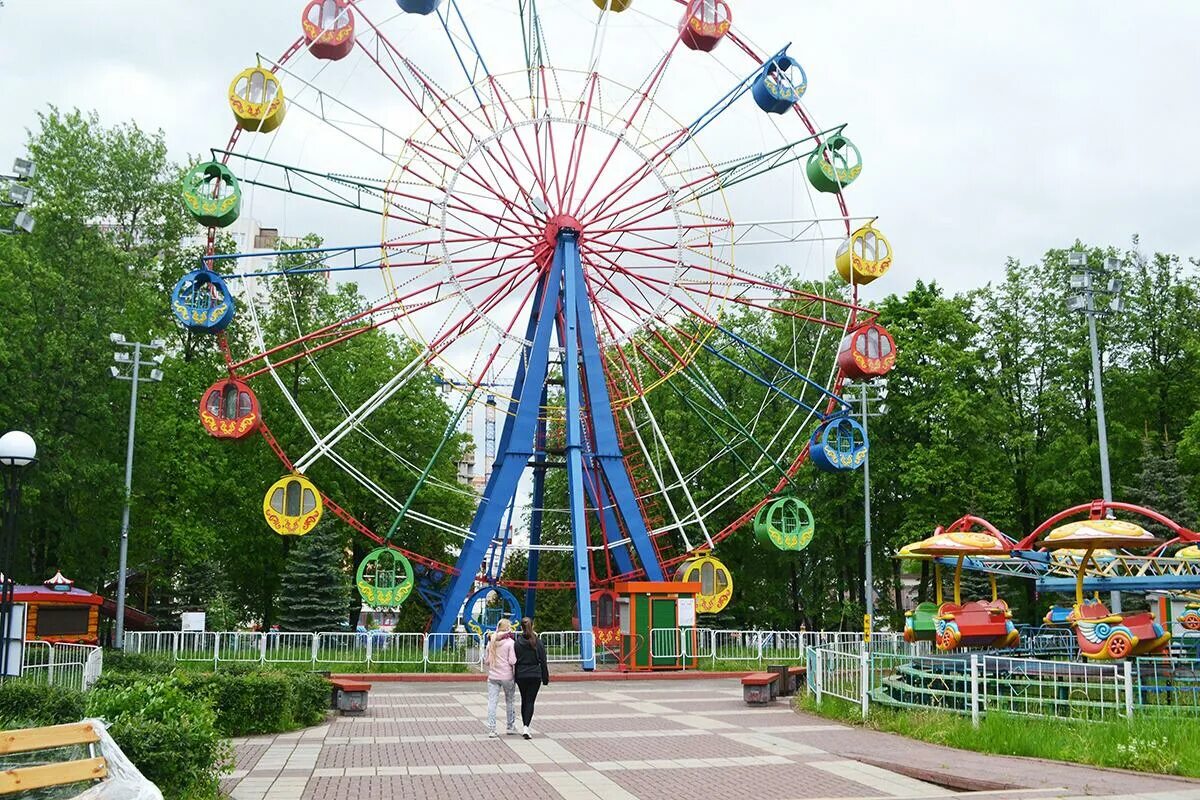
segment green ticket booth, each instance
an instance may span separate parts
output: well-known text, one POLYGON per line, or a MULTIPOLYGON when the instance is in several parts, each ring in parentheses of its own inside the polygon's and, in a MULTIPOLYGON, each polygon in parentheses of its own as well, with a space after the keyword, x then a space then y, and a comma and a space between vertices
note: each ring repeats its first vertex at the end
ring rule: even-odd
POLYGON ((702 588, 699 582, 630 582, 615 584, 620 625, 620 670, 625 671, 682 670, 697 667, 697 643, 695 598, 702 588))

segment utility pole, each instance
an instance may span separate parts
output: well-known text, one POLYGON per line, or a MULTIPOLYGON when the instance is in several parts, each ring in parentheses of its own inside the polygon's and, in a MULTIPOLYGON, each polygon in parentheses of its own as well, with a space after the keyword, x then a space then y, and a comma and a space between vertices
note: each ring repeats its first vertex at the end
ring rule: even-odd
MULTIPOLYGON (((873 626, 874 606, 872 539, 871 516, 870 465, 870 447, 863 463, 864 489, 864 517, 865 549, 864 574, 865 630, 873 626)), ((879 402, 886 398, 887 379, 880 379, 873 382, 862 382, 858 384, 862 428, 869 444, 868 419, 886 412, 886 406, 881 404, 874 412, 870 408, 870 403, 879 402), (872 389, 878 390, 875 394, 871 394, 872 389)))
MULTIPOLYGON (((1120 297, 1123 287, 1121 280, 1112 276, 1105 281, 1106 276, 1119 270, 1121 264, 1119 259, 1108 257, 1102 269, 1090 267, 1085 252, 1075 251, 1068 254, 1068 265, 1081 271, 1070 276, 1070 288, 1074 293, 1068 299, 1067 306, 1069 311, 1083 314, 1087 317, 1092 369, 1092 378, 1096 408, 1102 491, 1103 498, 1107 503, 1113 500, 1109 461, 1105 412, 1102 383, 1102 366, 1099 350, 1096 317, 1124 311, 1124 300, 1120 297), (1097 298, 1109 300, 1107 308, 1098 308, 1097 298)), ((1111 610, 1116 613, 1122 609, 1120 592, 1114 590, 1110 595, 1111 610)))
POLYGON ((161 382, 164 373, 158 367, 163 363, 165 342, 155 339, 149 344, 127 341, 121 333, 111 333, 109 339, 117 347, 132 348, 132 354, 121 350, 114 354, 115 365, 110 367, 110 373, 114 379, 131 381, 131 396, 128 426, 125 472, 125 493, 122 517, 119 550, 119 570, 116 602, 115 647, 120 650, 124 650, 124 624, 128 541, 137 404, 139 382, 161 382), (149 360, 143 361, 141 357, 143 350, 158 352, 149 360), (152 368, 149 377, 142 377, 139 369, 144 366, 152 368), (127 375, 122 372, 122 366, 131 366, 131 374, 127 375))

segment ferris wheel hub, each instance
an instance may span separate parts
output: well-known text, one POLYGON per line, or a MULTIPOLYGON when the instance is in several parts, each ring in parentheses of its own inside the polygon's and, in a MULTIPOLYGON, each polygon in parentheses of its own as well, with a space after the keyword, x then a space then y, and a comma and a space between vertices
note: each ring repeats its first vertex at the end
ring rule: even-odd
POLYGON ((543 234, 545 241, 553 247, 557 245, 559 233, 565 229, 574 230, 582 240, 583 228, 582 224, 573 216, 566 214, 559 214, 550 218, 544 230, 543 234))

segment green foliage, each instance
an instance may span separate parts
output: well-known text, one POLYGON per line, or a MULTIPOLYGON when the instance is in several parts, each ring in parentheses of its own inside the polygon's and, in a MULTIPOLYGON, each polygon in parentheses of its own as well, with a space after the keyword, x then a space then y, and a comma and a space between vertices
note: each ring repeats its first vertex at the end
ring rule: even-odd
POLYGON ((187 674, 177 677, 181 687, 191 694, 206 698, 217 714, 216 727, 226 736, 279 732, 291 728, 291 682, 286 674, 271 672, 252 672, 243 674, 231 673, 187 674))
MULTIPOLYGON (((1135 716, 1132 720, 1078 721, 1062 718, 1035 718, 991 712, 982 717, 979 728, 973 728, 968 717, 940 711, 895 710, 873 704, 865 723, 867 727, 945 746, 992 754, 1051 759, 1072 763, 1140 770, 1155 773, 1200 777, 1200 768, 1192 756, 1200 745, 1200 734, 1191 717, 1135 716)), ((860 706, 827 696, 819 705, 807 693, 796 701, 801 710, 839 720, 850 725, 862 725, 860 706)))
POLYGON ((134 653, 112 649, 106 649, 104 653, 103 668, 101 680, 115 674, 129 673, 136 674, 167 674, 174 670, 175 662, 169 657, 143 653, 134 653))
POLYGON ((112 737, 144 775, 161 789, 165 798, 215 797, 219 775, 230 768, 231 752, 217 726, 217 716, 205 698, 188 691, 174 679, 155 678, 133 682, 126 686, 95 689, 88 694, 87 713, 108 721, 112 737))
POLYGON ((301 670, 263 669, 255 665, 230 665, 219 672, 180 669, 164 675, 155 663, 147 673, 136 671, 105 671, 95 687, 100 690, 123 692, 147 682, 160 681, 179 686, 190 696, 201 698, 216 713, 215 724, 222 735, 231 737, 267 733, 281 733, 317 724, 323 720, 330 701, 330 685, 322 675, 301 670))
POLYGON ((312 632, 345 630, 351 609, 358 610, 351 592, 348 566, 345 562, 345 530, 338 519, 325 519, 310 533, 301 538, 291 552, 281 579, 281 602, 279 612, 279 622, 282 630, 289 631, 312 632))
POLYGON ((0 728, 38 727, 78 721, 85 716, 85 705, 83 692, 59 686, 51 686, 20 679, 11 679, 0 682, 0 728))

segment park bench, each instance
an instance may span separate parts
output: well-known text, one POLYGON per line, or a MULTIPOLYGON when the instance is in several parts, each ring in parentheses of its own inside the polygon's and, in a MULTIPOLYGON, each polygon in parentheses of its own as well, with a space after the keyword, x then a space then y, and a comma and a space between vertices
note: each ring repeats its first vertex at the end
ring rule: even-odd
POLYGON ((770 665, 766 668, 766 672, 776 674, 780 677, 776 684, 776 696, 792 696, 798 691, 805 675, 806 671, 804 667, 784 665, 770 665))
POLYGON ((777 673, 766 672, 748 674, 741 679, 743 690, 743 698, 747 705, 767 705, 777 696, 780 677, 777 673))
POLYGON ((103 780, 108 774, 108 765, 105 757, 97 755, 100 738, 90 722, 79 722, 46 727, 12 730, 0 733, 0 755, 23 754, 72 746, 87 746, 89 758, 25 766, 14 766, 0 773, 0 796, 39 788, 63 786, 81 782, 103 780))
POLYGON ((341 715, 359 715, 366 711, 371 684, 353 679, 329 677, 332 689, 331 696, 331 707, 337 710, 341 715))

